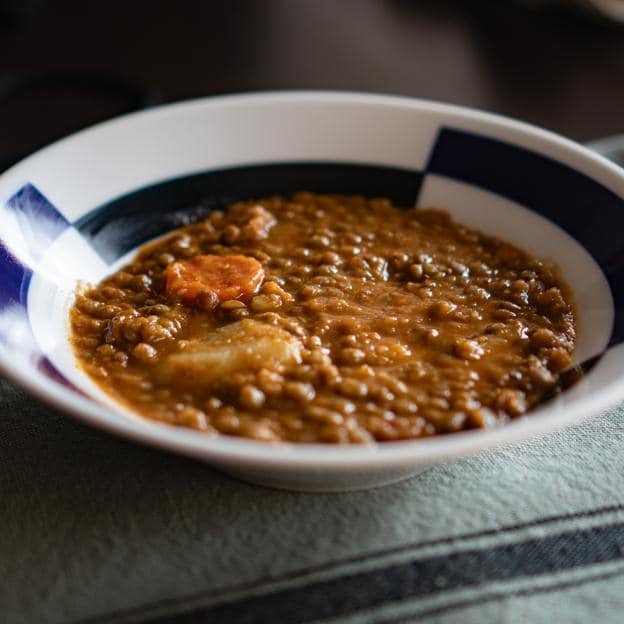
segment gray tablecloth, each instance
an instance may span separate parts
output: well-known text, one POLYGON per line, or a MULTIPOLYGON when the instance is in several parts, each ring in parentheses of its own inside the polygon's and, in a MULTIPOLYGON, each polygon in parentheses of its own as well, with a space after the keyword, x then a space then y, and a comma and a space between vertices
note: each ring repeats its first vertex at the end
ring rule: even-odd
POLYGON ((396 485, 369 491, 335 495, 311 495, 273 491, 237 482, 199 463, 134 445, 86 427, 32 399, 0 379, 0 621, 5 623, 168 622, 252 623, 345 622, 508 623, 623 622, 624 613, 624 412, 621 408, 554 435, 444 465, 396 485))

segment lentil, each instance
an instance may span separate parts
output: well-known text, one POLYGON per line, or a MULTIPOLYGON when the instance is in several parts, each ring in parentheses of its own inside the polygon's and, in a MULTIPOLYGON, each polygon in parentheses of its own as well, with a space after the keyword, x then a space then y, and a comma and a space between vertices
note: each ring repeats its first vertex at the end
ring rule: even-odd
POLYGON ((422 437, 468 429, 490 427, 521 415, 538 403, 570 362, 575 340, 575 321, 571 295, 554 268, 501 241, 456 224, 444 212, 426 209, 399 209, 386 200, 299 193, 288 199, 276 197, 250 202, 238 202, 141 249, 134 261, 98 285, 81 290, 70 313, 74 348, 80 365, 113 397, 146 417, 212 434, 216 432, 268 442, 370 443, 422 437), (172 361, 189 375, 172 376, 172 361))

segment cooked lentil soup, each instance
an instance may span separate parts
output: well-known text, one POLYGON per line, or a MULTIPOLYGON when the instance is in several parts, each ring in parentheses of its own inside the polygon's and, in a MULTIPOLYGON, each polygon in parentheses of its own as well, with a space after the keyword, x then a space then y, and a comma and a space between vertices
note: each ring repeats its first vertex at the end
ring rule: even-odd
POLYGON ((468 429, 489 427, 522 415, 553 389, 559 373, 570 365, 575 338, 575 321, 571 294, 552 265, 531 257, 512 245, 456 223, 443 210, 401 209, 384 199, 299 193, 289 198, 276 197, 233 204, 142 248, 134 260, 96 286, 81 288, 71 312, 72 340, 80 365, 107 394, 147 418, 204 431, 270 441, 346 443, 411 439, 468 429))

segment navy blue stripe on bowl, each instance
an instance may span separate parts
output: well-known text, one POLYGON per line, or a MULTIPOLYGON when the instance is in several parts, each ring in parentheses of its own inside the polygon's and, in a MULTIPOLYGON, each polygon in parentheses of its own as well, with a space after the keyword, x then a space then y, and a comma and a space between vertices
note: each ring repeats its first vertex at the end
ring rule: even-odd
MULTIPOLYGON (((20 329, 30 333, 31 340, 27 344, 34 345, 34 339, 28 318, 27 309, 27 297, 31 279, 33 274, 32 270, 17 260, 0 239, 0 313, 6 310, 10 310, 19 317, 20 329)), ((56 382, 65 386, 76 393, 84 395, 84 393, 68 380, 52 363, 46 356, 37 351, 30 353, 36 361, 38 370, 56 382)), ((11 321, 12 329, 18 317, 12 316, 11 321)))
POLYGON ((615 321, 610 344, 624 341, 624 200, 591 178, 560 162, 526 149, 498 140, 450 128, 442 128, 430 156, 426 172, 458 180, 488 190, 533 210, 557 224, 585 247, 595 259, 605 274, 611 288, 615 305, 615 321))
POLYGON ((37 369, 43 374, 57 383, 64 386, 75 393, 87 398, 88 395, 66 378, 56 366, 51 362, 49 358, 43 355, 37 360, 37 369))
MULTIPOLYGON (((36 263, 43 255, 52 242, 58 238, 70 225, 62 213, 33 185, 29 183, 20 188, 6 203, 7 210, 13 213, 21 232, 26 254, 32 264, 36 263)), ((0 311, 12 309, 14 313, 18 311, 21 329, 31 333, 31 339, 24 348, 31 349, 34 344, 27 312, 27 300, 33 269, 24 262, 17 259, 0 239, 0 311)), ((39 370, 48 377, 79 394, 84 394, 67 379, 62 374, 45 355, 38 351, 29 351, 39 370)), ((16 317, 11 322, 15 323, 16 317)))
POLYGON ((20 306, 25 309, 26 303, 26 297, 32 274, 32 271, 15 258, 0 239, 0 310, 15 306, 20 306))
POLYGON ((406 169, 358 164, 332 163, 274 163, 213 170, 173 179, 146 187, 112 201, 83 216, 74 225, 107 263, 111 263, 138 245, 167 231, 181 226, 213 209, 225 208, 231 202, 275 195, 287 195, 300 191, 312 191, 318 193, 355 194, 373 197, 389 197, 399 206, 414 206, 422 180, 422 173, 406 169))
POLYGON ((70 224, 64 216, 35 186, 29 183, 24 186, 8 200, 6 206, 9 211, 14 213, 27 246, 27 252, 34 261, 39 260, 49 246, 70 224))
MULTIPOLYGON (((33 263, 40 259, 50 244, 71 225, 58 209, 33 185, 29 183, 19 189, 6 203, 7 212, 12 213, 18 224, 25 247, 25 252, 33 263)), ((2 240, 0 240, 0 309, 16 304, 25 307, 32 269, 13 255, 2 240)))

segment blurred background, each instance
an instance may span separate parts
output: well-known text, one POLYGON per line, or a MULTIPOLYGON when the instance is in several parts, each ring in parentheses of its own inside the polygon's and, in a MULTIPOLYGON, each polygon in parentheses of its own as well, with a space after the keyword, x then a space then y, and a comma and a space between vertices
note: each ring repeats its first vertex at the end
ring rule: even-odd
POLYGON ((119 114, 165 102, 231 92, 276 89, 345 89, 408 95, 467 105, 519 118, 584 141, 624 131, 624 33, 622 0, 291 0, 231 0, 227 2, 146 0, 108 0, 104 3, 81 0, 0 0, 0 169, 62 135, 119 114))

